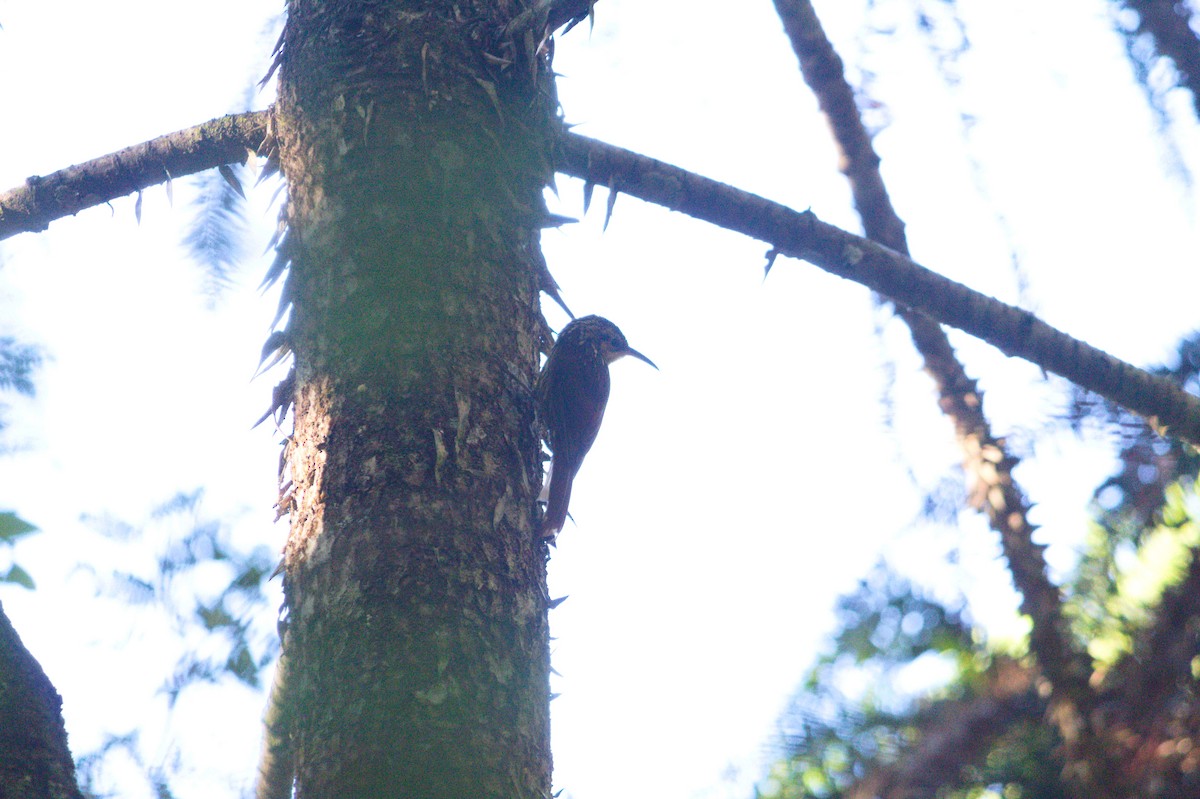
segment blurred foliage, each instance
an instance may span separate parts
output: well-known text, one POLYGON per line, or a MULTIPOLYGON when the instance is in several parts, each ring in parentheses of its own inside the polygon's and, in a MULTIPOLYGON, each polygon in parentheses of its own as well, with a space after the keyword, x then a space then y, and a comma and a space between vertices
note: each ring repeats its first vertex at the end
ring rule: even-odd
POLYGON ((108 517, 85 517, 85 521, 106 537, 142 547, 149 543, 156 547, 154 561, 141 571, 114 571, 99 589, 132 605, 152 604, 167 614, 182 640, 201 636, 206 640, 203 647, 189 645, 163 689, 172 705, 177 699, 180 691, 196 681, 214 683, 226 675, 257 689, 261 683, 261 672, 276 656, 279 644, 273 629, 262 630, 261 619, 272 617, 264 589, 277 561, 261 546, 245 552, 231 544, 228 526, 201 513, 202 490, 179 494, 152 511, 147 529, 108 517))
POLYGON ((0 337, 0 391, 12 391, 29 396, 34 393, 34 385, 32 379, 33 372, 41 364, 42 358, 38 350, 30 345, 21 344, 11 337, 0 337))
MULTIPOLYGON (((0 393, 11 392, 26 396, 32 396, 35 390, 33 375, 42 362, 42 355, 36 347, 20 343, 12 337, 0 336, 0 393)), ((0 401, 0 432, 6 427, 5 414, 7 406, 0 401)))
POLYGON ((1071 795, 1064 789, 1061 777, 1063 762, 1056 752, 1060 742, 1056 730, 1043 723, 1022 720, 1013 725, 1002 735, 992 742, 982 762, 965 764, 962 773, 961 784, 940 794, 947 799, 973 799, 991 794, 999 799, 1067 799, 1071 795))
MULTIPOLYGON (((837 604, 837 630, 827 651, 810 670, 780 722, 784 754, 760 784, 757 795, 763 799, 839 799, 852 796, 933 795, 947 799, 1058 799, 1067 795, 1062 780, 1061 742, 1056 726, 1046 723, 1035 664, 1000 651, 974 626, 962 601, 947 602, 900 576, 884 562, 837 604)), ((1200 547, 1200 455, 1159 437, 1136 417, 1084 395, 1076 395, 1071 423, 1078 429, 1100 425, 1116 432, 1120 469, 1096 490, 1093 516, 1076 569, 1062 585, 1070 631, 1093 658, 1096 684, 1119 695, 1127 678, 1135 691, 1160 675, 1129 677, 1146 671, 1139 648, 1152 633, 1180 642, 1195 671, 1200 658, 1194 642, 1174 626, 1154 628, 1162 599, 1187 576, 1200 547)), ((1200 388, 1200 335, 1181 343, 1177 365, 1156 370, 1195 392, 1200 388)), ((1194 689, 1165 679, 1175 719, 1187 715, 1194 689)), ((1171 743, 1192 740, 1186 727, 1154 739, 1171 743)), ((1168 624, 1182 623, 1166 612, 1168 624)), ((1192 613, 1186 623, 1200 624, 1192 613)))
MULTIPOLYGON (((38 529, 11 512, 0 512, 0 550, 7 549, 11 554, 18 539, 34 532, 38 529)), ((7 569, 0 567, 0 583, 10 583, 20 585, 31 590, 35 588, 34 581, 27 571, 14 561, 10 563, 7 569)))
MULTIPOLYGON (((0 392, 12 392, 31 397, 35 389, 32 375, 42 361, 41 353, 32 346, 21 344, 11 337, 0 337, 0 392)), ((6 553, 0 560, 0 583, 16 584, 32 590, 35 584, 30 574, 13 559, 16 543, 19 539, 36 531, 36 527, 22 519, 15 512, 3 511, 0 515, 0 553, 6 553)), ((5 427, 3 413, 5 406, 0 402, 0 431, 5 427)))
MULTIPOLYGON (((1167 486, 1181 475, 1194 475, 1200 472, 1200 453, 1176 441, 1164 438, 1151 429, 1143 418, 1079 388, 1075 388, 1068 420, 1077 432, 1097 423, 1114 432, 1118 439, 1121 468, 1097 488, 1096 497, 1099 507, 1097 521, 1109 535, 1136 543, 1141 534, 1152 527, 1165 502, 1167 486)), ((1174 364, 1152 368, 1147 371, 1171 380, 1193 394, 1200 394, 1200 333, 1196 333, 1179 343, 1174 364)))
MULTIPOLYGON (((17 539, 36 531, 36 527, 10 511, 0 512, 0 552, 6 549, 11 554, 17 545, 17 539)), ((14 583, 30 590, 34 589, 34 579, 13 559, 6 569, 0 565, 0 583, 14 583)))
POLYGON ((122 735, 108 735, 96 750, 76 759, 76 772, 81 792, 89 799, 119 799, 125 792, 104 790, 102 776, 106 765, 119 758, 125 761, 137 771, 144 775, 150 794, 159 799, 174 799, 175 794, 171 791, 167 770, 163 767, 146 763, 141 754, 140 737, 136 731, 122 735))
MULTIPOLYGON (((82 564, 79 569, 93 572, 97 595, 112 598, 131 608, 139 608, 166 622, 170 635, 160 645, 176 651, 176 664, 159 689, 169 709, 175 707, 184 691, 198 684, 215 684, 231 680, 255 688, 261 687, 264 671, 278 655, 278 637, 266 588, 278 559, 263 546, 244 551, 232 541, 231 522, 212 518, 203 511, 203 490, 178 494, 153 509, 144 524, 107 516, 84 517, 85 523, 125 554, 114 560, 124 567, 105 574, 82 564)), ((124 759, 124 766, 136 768, 155 796, 170 797, 170 782, 176 775, 177 752, 152 765, 142 762, 136 733, 113 733, 104 747, 80 759, 81 783, 96 796, 95 786, 106 784, 102 774, 114 758, 124 759)))
POLYGON ((950 607, 921 593, 911 582, 879 563, 852 593, 839 599, 836 610, 839 632, 834 636, 832 651, 819 658, 781 720, 781 737, 792 755, 775 765, 760 796, 781 799, 841 797, 849 786, 866 776, 866 768, 894 764, 917 736, 920 721, 931 707, 931 697, 959 697, 968 685, 979 681, 989 662, 976 651, 974 632, 960 607, 950 607), (895 687, 910 680, 936 680, 929 693, 918 696, 895 687))
POLYGON ((229 286, 237 267, 246 260, 250 228, 246 216, 247 206, 242 186, 248 170, 239 165, 227 165, 218 171, 210 170, 194 177, 199 192, 190 207, 194 215, 183 240, 187 253, 205 269, 205 291, 211 300, 217 300, 229 286))
POLYGON ((1094 524, 1086 539, 1086 548, 1074 578, 1068 586, 1065 610, 1079 639, 1085 642, 1097 668, 1107 668, 1132 651, 1133 635, 1148 625, 1163 591, 1180 582, 1200 541, 1200 509, 1197 505, 1198 487, 1195 481, 1188 479, 1167 485, 1159 523, 1139 532, 1134 538, 1116 536, 1100 524, 1094 524))

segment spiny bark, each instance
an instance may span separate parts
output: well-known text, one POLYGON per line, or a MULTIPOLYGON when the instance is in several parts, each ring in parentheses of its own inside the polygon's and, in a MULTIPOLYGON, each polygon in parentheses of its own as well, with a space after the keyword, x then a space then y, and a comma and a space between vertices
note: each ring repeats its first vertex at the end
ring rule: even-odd
POLYGON ((534 532, 541 469, 531 396, 543 323, 538 308, 536 257, 555 101, 547 67, 535 54, 537 35, 496 39, 517 8, 511 3, 294 2, 290 3, 279 74, 278 133, 281 163, 289 184, 286 294, 293 304, 287 335, 295 358, 294 433, 290 451, 292 527, 285 553, 290 701, 298 797, 545 797, 551 788, 548 726, 549 666, 544 547, 534 532))

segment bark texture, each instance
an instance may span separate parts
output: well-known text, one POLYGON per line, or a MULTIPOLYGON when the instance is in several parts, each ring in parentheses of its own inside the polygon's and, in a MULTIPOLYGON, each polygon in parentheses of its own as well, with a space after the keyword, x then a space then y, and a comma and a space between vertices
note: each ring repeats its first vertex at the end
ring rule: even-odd
POLYGON ((0 799, 81 799, 81 794, 76 783, 74 763, 69 749, 61 710, 61 698, 38 663, 28 651, 0 607, 0 799))
POLYGON ((556 103, 548 67, 536 53, 543 29, 505 30, 522 5, 502 2, 326 2, 293 0, 283 40, 277 115, 280 162, 289 184, 285 257, 291 262, 284 297, 293 304, 286 337, 294 356, 294 434, 287 450, 292 484, 286 506, 293 524, 285 552, 291 735, 298 797, 545 797, 551 788, 548 725, 549 665, 544 546, 534 534, 541 469, 531 394, 544 327, 538 307, 539 235, 556 103))

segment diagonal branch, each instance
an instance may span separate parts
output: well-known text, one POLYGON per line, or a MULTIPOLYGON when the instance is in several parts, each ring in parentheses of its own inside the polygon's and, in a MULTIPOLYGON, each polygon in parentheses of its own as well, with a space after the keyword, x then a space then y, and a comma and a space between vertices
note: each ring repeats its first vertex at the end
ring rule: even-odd
MULTIPOLYGON (((944 330, 933 318, 900 305, 895 312, 909 326, 912 338, 939 393, 939 407, 952 419, 964 457, 964 468, 972 479, 971 503, 987 514, 991 527, 999 533, 1015 586, 1021 595, 1021 610, 1032 619, 1031 647, 1055 691, 1056 715, 1073 729, 1088 730, 1084 719, 1096 699, 1088 683, 1090 667, 1086 654, 1073 642, 1062 612, 1062 594, 1048 577, 1043 548, 1032 541, 1033 526, 1028 519, 1029 502, 1011 473, 1018 461, 992 432, 984 412, 982 394, 959 361, 944 330)), ((909 254, 903 223, 894 210, 879 168, 880 159, 860 116, 852 88, 845 77, 843 63, 828 39, 810 0, 775 0, 775 6, 798 60, 804 80, 817 97, 840 152, 840 167, 848 179, 867 237, 901 253, 909 254)))
POLYGON ((1194 108, 1200 113, 1200 40, 1192 27, 1192 13, 1187 4, 1171 0, 1122 0, 1121 5, 1136 12, 1139 20, 1133 34, 1144 34, 1150 37, 1157 52, 1172 59, 1178 72, 1178 83, 1191 91, 1194 108))
POLYGON ((811 211, 798 212, 770 200, 625 149, 572 133, 560 137, 558 171, 584 180, 589 186, 602 185, 768 243, 778 253, 805 260, 831 273, 856 282, 984 340, 1010 356, 1021 357, 1148 418, 1159 430, 1200 447, 1200 401, 1168 380, 1150 374, 1070 336, 1045 323, 1028 311, 1008 305, 931 271, 899 253, 819 220, 811 211))
POLYGON ((269 110, 223 117, 141 143, 46 176, 32 176, 23 185, 0 194, 0 240, 19 233, 45 230, 51 221, 173 179, 227 164, 245 162, 248 150, 261 154, 268 139, 269 110))
POLYGON ((806 0, 775 0, 775 6, 799 63, 803 78, 818 100, 819 106, 829 125, 840 156, 839 167, 850 183, 856 208, 862 220, 867 237, 899 252, 908 253, 904 224, 893 208, 879 168, 880 158, 862 121, 852 88, 845 78, 843 62, 828 39, 811 3, 806 0))

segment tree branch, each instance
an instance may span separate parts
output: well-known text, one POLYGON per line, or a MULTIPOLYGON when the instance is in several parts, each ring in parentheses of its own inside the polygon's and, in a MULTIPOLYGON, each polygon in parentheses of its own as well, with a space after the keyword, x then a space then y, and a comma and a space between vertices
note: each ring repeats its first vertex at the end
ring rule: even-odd
POLYGON ((1159 431, 1200 447, 1200 400, 1165 379, 1146 372, 1053 328, 1027 311, 1006 304, 942 276, 885 247, 820 221, 811 211, 797 212, 783 205, 636 153, 567 131, 560 137, 558 171, 585 180, 587 189, 601 185, 769 243, 779 253, 805 260, 831 273, 856 282, 984 340, 1010 356, 1021 357, 1146 417, 1159 431))
MULTIPOLYGON (((1058 717, 1073 729, 1089 729, 1084 719, 1096 699, 1089 685, 1090 665, 1085 653, 1074 644, 1062 612, 1062 594, 1048 577, 1043 547, 1032 543, 1033 525, 1028 521, 1029 502, 1011 473, 1018 461, 992 432, 983 408, 983 394, 957 358, 944 330, 933 318, 907 307, 897 306, 896 313, 910 328, 912 339, 939 393, 939 407, 953 422, 964 457, 963 466, 972 481, 971 504, 987 514, 991 527, 999 533, 1012 578, 1021 596, 1021 610, 1032 619, 1031 646, 1054 690, 1058 717)), ((816 96, 840 153, 840 169, 846 176, 867 237, 902 254, 909 254, 903 223, 891 203, 879 166, 881 160, 861 119, 853 89, 845 78, 843 63, 825 33, 810 0, 774 0, 776 8, 799 63, 804 80, 816 96)))
POLYGON ((264 155, 269 147, 268 125, 270 110, 223 117, 163 136, 59 171, 44 177, 34 176, 27 179, 24 185, 0 194, 0 240, 19 233, 45 230, 52 221, 169 180, 227 164, 244 162, 249 150, 264 155))
POLYGON ((1172 0, 1123 0, 1121 5, 1138 13, 1139 21, 1134 33, 1148 35, 1152 39, 1155 50, 1173 61, 1179 74, 1179 84, 1187 88, 1192 94, 1194 107, 1200 115, 1200 41, 1191 26, 1192 13, 1186 4, 1172 0))

